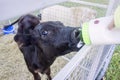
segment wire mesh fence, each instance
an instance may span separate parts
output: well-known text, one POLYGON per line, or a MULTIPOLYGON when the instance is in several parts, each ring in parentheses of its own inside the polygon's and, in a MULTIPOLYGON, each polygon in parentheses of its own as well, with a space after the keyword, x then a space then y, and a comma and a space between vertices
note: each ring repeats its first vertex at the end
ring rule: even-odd
MULTIPOLYGON (((114 51, 115 45, 105 45, 105 46, 92 46, 92 48, 90 50, 88 50, 88 52, 86 53, 86 55, 84 55, 84 58, 82 60, 79 60, 79 62, 75 63, 75 60, 73 59, 70 61, 71 65, 69 65, 69 62, 68 65, 65 66, 65 68, 63 68, 63 71, 60 71, 57 76, 55 76, 55 78, 53 80, 56 80, 59 79, 59 80, 95 80, 96 79, 96 80, 100 80, 104 75, 106 71, 108 65, 112 56, 113 52, 114 51), (68 70, 68 67, 66 67, 66 66, 69 66, 71 68, 72 65, 76 64, 73 69, 73 68, 70 71, 68 70), (66 71, 66 69, 69 71, 66 71), (64 77, 64 78, 61 78, 61 77, 64 77), (66 75, 65 77, 64 75, 66 75), (63 74, 63 75, 60 74, 63 74), (67 73, 69 73, 67 74, 67 73), (60 77, 60 76, 62 76, 60 77)), ((110 11, 108 11, 109 9, 108 10, 106 6, 108 5, 108 3, 109 3, 109 6, 111 6, 109 2, 108 3, 104 3, 107 4, 107 5, 104 5, 105 7, 103 7, 101 8, 100 5, 98 7, 95 7, 95 6, 90 6, 90 5, 88 5, 86 6, 86 4, 85 4, 85 7, 89 7, 90 9, 96 10, 97 13, 97 15, 94 15, 95 17, 102 17, 106 15, 110 15, 111 13, 110 11), (109 14, 108 13, 109 13, 109 14)), ((62 6, 67 6, 67 7, 78 7, 78 6, 81 6, 81 4, 79 3, 79 0, 71 0, 72 2, 65 2, 65 3, 61 3, 60 5, 62 5, 62 6)), ((79 24, 82 24, 78 22, 79 24)), ((79 53, 79 54, 82 54, 82 53, 79 53)), ((89 19, 88 21, 91 20, 89 19)), ((87 20, 85 20, 86 22, 87 20)), ((90 18, 93 19, 93 18, 90 18)), ((71 21, 68 21, 71 22, 71 21)), ((82 5, 83 6, 83 4, 82 5)), ((87 13, 87 11, 86 12, 87 13)), ((83 22, 85 22, 83 21, 83 22)), ((84 52, 83 53, 84 54, 84 52)), ((75 58, 73 57, 73 58, 75 58)), ((112 0, 111 0, 112 1, 112 0)), ((109 7, 108 7, 109 8, 109 7)), ((112 10, 112 9, 111 9, 112 10)), ((84 14, 84 13, 83 13, 84 14)), ((80 15, 79 16, 80 16, 80 15)), ((80 19, 80 18, 79 18, 80 19)), ((86 19, 86 18, 85 18, 86 19)), ((86 50, 86 49, 85 49, 86 50)), ((76 55, 77 55, 77 54, 76 55)), ((79 56, 80 57, 80 56, 79 56)))
MULTIPOLYGON (((54 76, 53 80, 96 80, 100 80, 103 76, 106 70, 106 67, 108 67, 104 65, 109 64, 110 59, 114 50, 115 45, 108 45, 106 46, 84 46, 80 51, 76 53, 77 52, 71 53, 69 54, 64 56, 67 61, 69 61, 69 63, 62 69, 61 69, 59 73, 54 76)), ((105 3, 98 5, 99 1, 96 5, 96 3, 93 4, 84 2, 79 2, 82 0, 70 0, 66 2, 64 2, 50 6, 40 10, 40 12, 42 15, 42 21, 60 21, 67 26, 76 27, 81 27, 82 23, 83 23, 92 19, 99 17, 105 16, 107 14, 105 13, 109 13, 112 11, 111 9, 109 10, 110 12, 107 12, 107 6, 109 2, 105 0, 105 3), (93 5, 95 6, 90 6, 93 5), (102 6, 104 7, 99 7, 102 6)), ((9 21, 4 22, 6 23, 1 23, 1 25, 8 23, 9 21)), ((34 13, 37 14, 39 14, 39 11, 38 11, 34 13)), ((113 1, 115 0, 111 0, 109 1, 113 1)))
POLYGON ((68 75, 66 80, 87 80, 87 76, 88 77, 91 70, 91 68, 97 55, 96 51, 97 53, 99 50, 99 46, 95 46, 91 48, 91 49, 87 54, 82 61, 78 63, 78 64, 75 68, 74 70, 73 68, 73 72, 72 70, 71 74, 68 75), (95 49, 95 47, 96 47, 96 48, 95 49))

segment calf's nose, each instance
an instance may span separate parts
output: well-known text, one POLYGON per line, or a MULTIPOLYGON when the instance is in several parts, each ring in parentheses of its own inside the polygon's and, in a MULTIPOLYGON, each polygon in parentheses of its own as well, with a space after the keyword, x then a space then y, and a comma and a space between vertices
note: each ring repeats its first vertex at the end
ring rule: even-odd
POLYGON ((76 28, 73 32, 73 36, 72 34, 73 40, 75 40, 75 42, 78 42, 80 40, 81 32, 77 29, 76 28))
POLYGON ((80 31, 76 29, 75 31, 74 29, 74 37, 77 38, 79 37, 80 31))

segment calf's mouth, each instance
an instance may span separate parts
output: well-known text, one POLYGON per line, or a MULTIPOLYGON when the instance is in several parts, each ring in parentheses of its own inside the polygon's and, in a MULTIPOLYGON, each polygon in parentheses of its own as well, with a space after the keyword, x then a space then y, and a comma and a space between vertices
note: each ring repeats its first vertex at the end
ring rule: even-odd
POLYGON ((77 45, 81 39, 81 35, 82 35, 80 30, 78 29, 73 29, 75 30, 71 31, 70 36, 69 34, 70 37, 68 41, 69 42, 66 42, 60 45, 60 49, 59 47, 60 51, 62 51, 64 53, 68 53, 72 51, 77 51, 81 49, 79 48, 83 48, 81 47, 85 44, 83 43, 82 42, 80 47, 77 47, 77 45))
POLYGON ((83 42, 82 35, 82 31, 80 29, 76 28, 76 29, 72 31, 71 36, 71 44, 69 44, 70 47, 78 51, 84 44, 83 42), (79 47, 77 47, 77 45, 81 40, 81 46, 79 47))

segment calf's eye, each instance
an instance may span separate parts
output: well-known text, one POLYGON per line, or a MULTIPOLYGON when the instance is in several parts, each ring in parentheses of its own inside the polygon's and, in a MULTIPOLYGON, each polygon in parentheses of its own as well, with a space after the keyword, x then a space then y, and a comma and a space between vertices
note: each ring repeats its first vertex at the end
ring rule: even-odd
POLYGON ((43 30, 42 35, 47 35, 48 33, 48 31, 44 31, 43 30))

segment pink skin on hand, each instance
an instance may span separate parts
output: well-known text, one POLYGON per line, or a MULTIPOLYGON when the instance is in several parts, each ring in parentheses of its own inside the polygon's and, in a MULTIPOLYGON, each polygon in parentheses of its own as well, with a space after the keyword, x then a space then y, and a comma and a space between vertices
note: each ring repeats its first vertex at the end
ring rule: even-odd
POLYGON ((109 31, 110 30, 114 28, 115 27, 114 23, 114 19, 113 18, 111 22, 108 26, 109 31))

